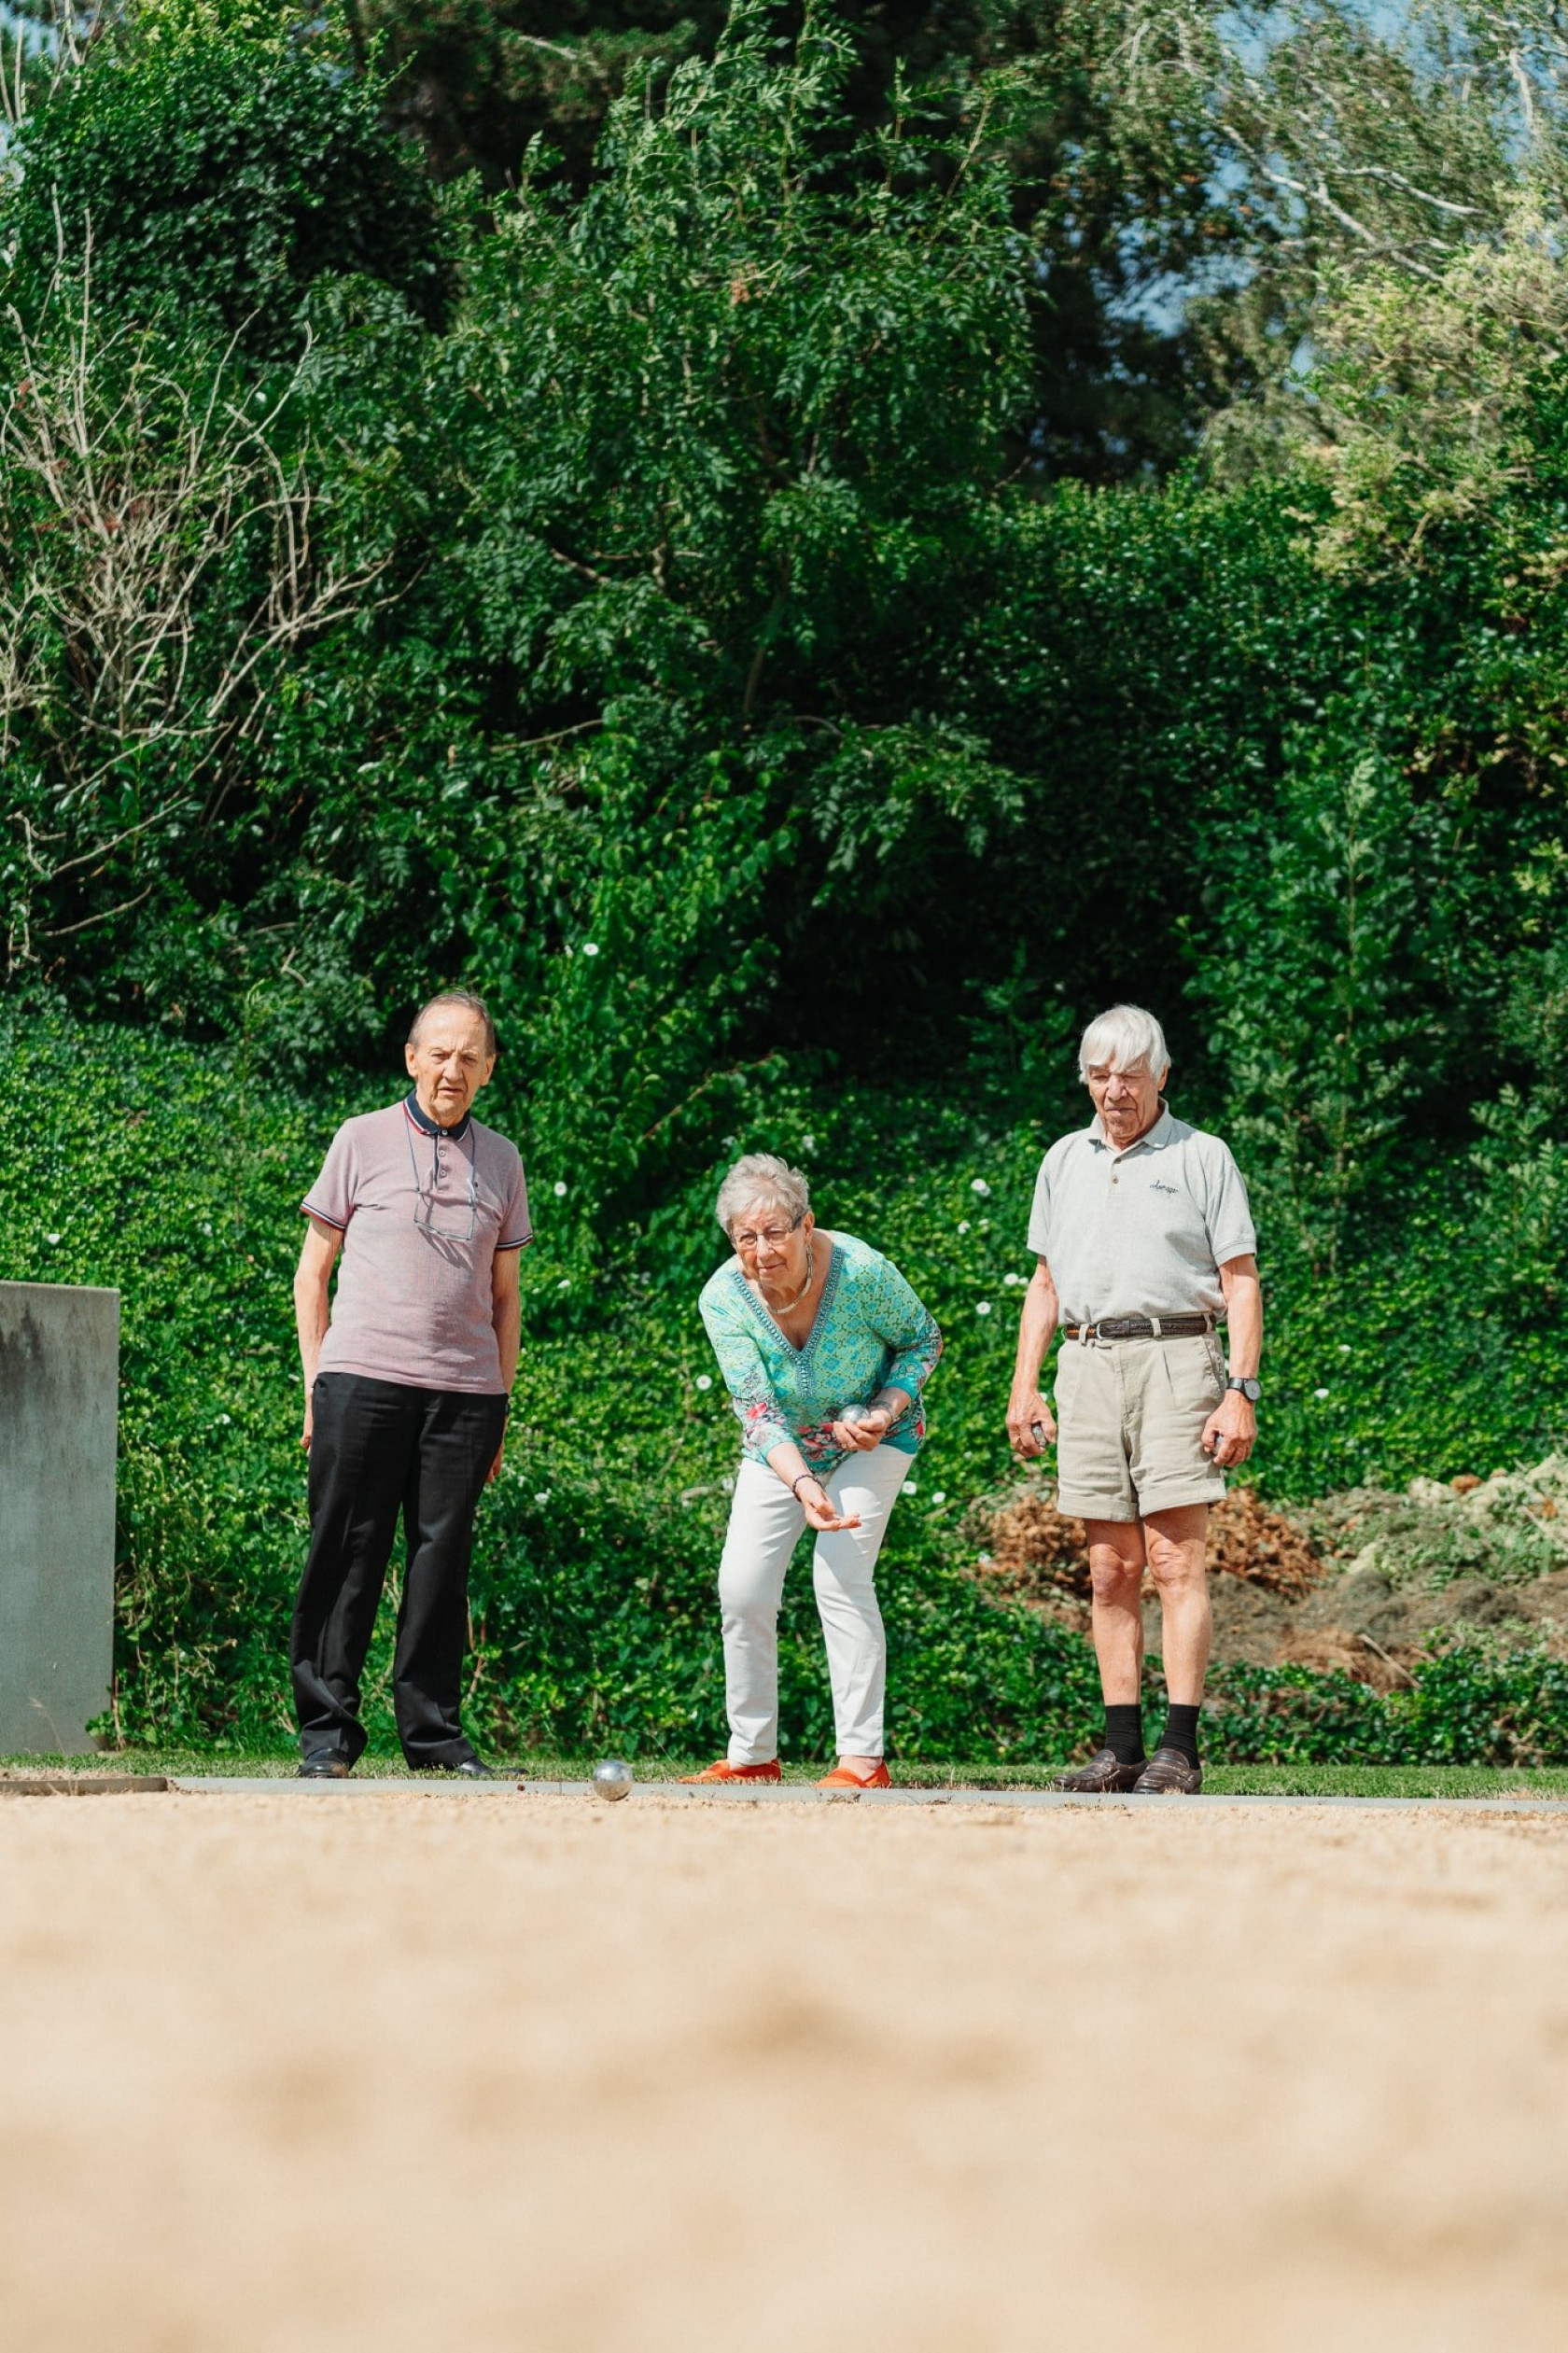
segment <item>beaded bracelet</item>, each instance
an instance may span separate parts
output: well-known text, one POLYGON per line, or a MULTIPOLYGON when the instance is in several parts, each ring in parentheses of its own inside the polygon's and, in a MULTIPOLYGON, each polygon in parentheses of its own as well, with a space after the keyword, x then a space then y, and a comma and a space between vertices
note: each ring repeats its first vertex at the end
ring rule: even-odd
POLYGON ((803 1481, 809 1479, 820 1486, 820 1482, 815 1473, 808 1469, 800 1474, 791 1484, 791 1493, 798 1499, 798 1488, 803 1481))

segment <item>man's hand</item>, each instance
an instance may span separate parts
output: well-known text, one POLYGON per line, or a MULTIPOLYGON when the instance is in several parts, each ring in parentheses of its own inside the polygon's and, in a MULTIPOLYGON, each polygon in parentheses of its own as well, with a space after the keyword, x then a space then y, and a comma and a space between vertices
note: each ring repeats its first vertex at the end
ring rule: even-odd
POLYGON ((321 1348, 329 1324, 330 1273, 343 1238, 339 1231, 313 1214, 308 1216, 307 1230, 293 1284, 298 1336, 305 1398, 301 1444, 308 1455, 313 1436, 313 1395, 321 1348))
POLYGON ((1217 1468, 1233 1468, 1247 1461, 1256 1442, 1256 1415, 1254 1406, 1241 1392, 1229 1389, 1205 1425, 1199 1441, 1205 1452, 1211 1453, 1217 1468))
POLYGON ((500 1474, 503 1463, 505 1440, 504 1436, 486 1476, 486 1485, 495 1483, 500 1474))
POLYGON ((1036 1388, 1010 1398, 1007 1420, 1009 1440, 1015 1452, 1025 1461, 1038 1458, 1056 1441, 1057 1428, 1050 1408, 1036 1388))

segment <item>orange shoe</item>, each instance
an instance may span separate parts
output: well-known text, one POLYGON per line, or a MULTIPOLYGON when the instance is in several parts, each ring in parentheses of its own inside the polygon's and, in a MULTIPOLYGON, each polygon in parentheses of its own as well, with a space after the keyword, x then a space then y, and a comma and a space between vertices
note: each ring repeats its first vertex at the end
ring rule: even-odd
POLYGON ((892 1786, 886 1760, 877 1760, 874 1772, 863 1776, 842 1766, 835 1769, 816 1785, 819 1788, 831 1790, 888 1788, 892 1786))
POLYGON ((777 1760, 740 1766, 733 1766, 726 1760, 721 1759, 703 1772, 691 1775, 679 1777, 682 1783, 710 1785, 751 1782, 777 1783, 781 1779, 780 1767, 777 1760))

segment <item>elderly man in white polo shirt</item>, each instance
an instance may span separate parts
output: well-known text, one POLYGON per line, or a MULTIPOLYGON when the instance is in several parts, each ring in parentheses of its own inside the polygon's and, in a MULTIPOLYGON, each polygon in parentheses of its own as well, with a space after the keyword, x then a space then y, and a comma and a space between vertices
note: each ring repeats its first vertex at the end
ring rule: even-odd
POLYGON ((1080 1067, 1096 1111, 1090 1125, 1059 1140, 1043 1159, 1028 1237, 1038 1261, 1025 1298, 1007 1422, 1013 1447, 1027 1460, 1058 1440, 1058 1508, 1085 1521, 1092 1576, 1092 1627, 1105 1704, 1104 1744, 1086 1766, 1059 1777, 1057 1786, 1078 1792, 1196 1793, 1202 1786, 1197 1726, 1212 1632, 1205 1559, 1209 1505, 1225 1494, 1225 1471, 1247 1461, 1255 1442, 1263 1305, 1244 1182, 1225 1143, 1173 1117, 1162 1097, 1169 1062, 1161 1025, 1141 1008, 1119 1004, 1091 1022, 1081 1040, 1080 1067), (1141 1727, 1141 1577, 1146 1563, 1159 1593, 1169 1712, 1154 1758, 1145 1760, 1141 1727), (1040 1388, 1041 1367, 1058 1326, 1064 1336, 1055 1378, 1060 1433, 1040 1388), (1222 1322, 1229 1334, 1229 1369, 1215 1332, 1222 1322))

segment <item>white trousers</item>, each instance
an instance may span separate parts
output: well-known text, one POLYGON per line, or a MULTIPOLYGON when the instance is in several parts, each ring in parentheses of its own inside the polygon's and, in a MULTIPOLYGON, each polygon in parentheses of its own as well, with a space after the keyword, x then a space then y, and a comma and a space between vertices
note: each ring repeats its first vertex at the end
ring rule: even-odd
MULTIPOLYGON (((814 1553, 814 1587, 826 1643, 839 1755, 879 1758, 883 1753, 887 1643, 874 1585, 875 1567, 892 1505, 913 1464, 914 1457, 884 1445, 846 1458, 824 1483, 838 1514, 860 1516, 859 1528, 818 1534, 814 1553)), ((777 1756, 777 1614, 790 1559, 806 1521, 801 1504, 772 1470, 748 1458, 739 1465, 719 1577, 730 1739, 727 1760, 734 1765, 770 1761, 777 1756)))

